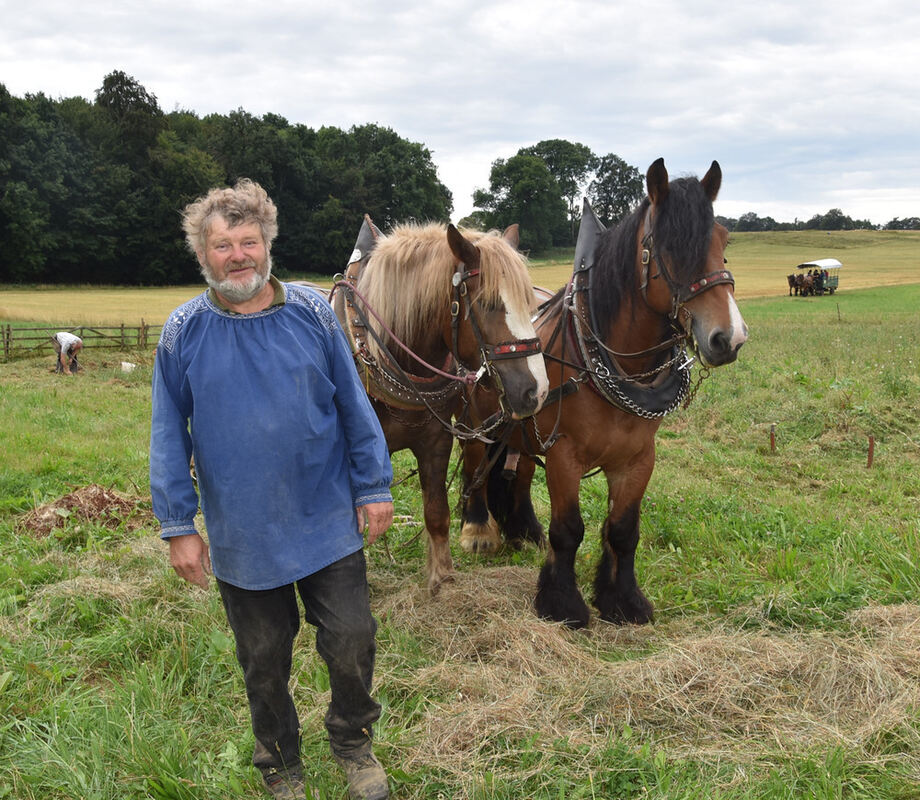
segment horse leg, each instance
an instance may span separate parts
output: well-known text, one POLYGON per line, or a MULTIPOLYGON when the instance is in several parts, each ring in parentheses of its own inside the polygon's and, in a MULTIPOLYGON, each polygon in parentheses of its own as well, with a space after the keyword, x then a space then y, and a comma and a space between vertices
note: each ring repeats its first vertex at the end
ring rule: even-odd
POLYGON ((594 603, 603 619, 609 622, 643 624, 652 621, 654 614, 653 605, 645 596, 638 585, 635 573, 635 554, 639 538, 639 510, 637 504, 627 509, 623 515, 616 519, 609 517, 604 522, 602 555, 594 583, 595 593, 594 603))
POLYGON ((575 557, 584 535, 584 525, 578 502, 581 473, 581 468, 572 468, 563 476, 556 470, 551 471, 551 461, 547 459, 547 478, 552 506, 547 557, 540 571, 535 602, 536 612, 540 617, 557 621, 576 629, 586 627, 590 617, 590 612, 577 586, 575 568, 575 557))
POLYGON ((628 498, 618 498, 608 475, 608 487, 610 492, 609 511, 602 528, 602 553, 594 584, 595 594, 594 603, 603 619, 610 622, 644 624, 653 620, 653 606, 640 589, 635 574, 635 554, 639 539, 640 502, 651 474, 650 468, 644 479, 639 475, 639 483, 632 482, 633 490, 628 498))
POLYGON ((537 518, 531 499, 531 487, 536 465, 534 461, 518 453, 514 470, 509 469, 514 459, 499 460, 490 472, 488 486, 488 506, 492 515, 496 520, 508 544, 519 550, 525 543, 530 542, 541 548, 545 547, 546 540, 542 526, 537 518))
POLYGON ((474 440, 470 440, 462 443, 463 493, 462 523, 460 539, 460 546, 465 552, 482 553, 495 553, 501 548, 502 542, 498 524, 489 512, 487 501, 486 476, 483 472, 486 467, 487 452, 484 443, 474 440))
POLYGON ((427 586, 431 595, 435 595, 445 581, 453 580, 454 573, 449 544, 450 514, 446 485, 447 475, 453 443, 452 435, 439 436, 434 443, 428 441, 429 447, 414 450, 419 469, 419 479, 422 492, 424 521, 428 536, 427 543, 427 586))

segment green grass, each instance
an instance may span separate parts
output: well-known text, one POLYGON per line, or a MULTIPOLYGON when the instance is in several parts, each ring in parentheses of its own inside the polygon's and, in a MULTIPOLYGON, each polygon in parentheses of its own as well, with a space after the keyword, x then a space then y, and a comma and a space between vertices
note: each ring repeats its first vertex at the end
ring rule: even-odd
MULTIPOLYGON (((736 364, 713 371, 690 408, 666 419, 659 433, 657 466, 643 504, 637 572, 657 611, 654 625, 620 629, 595 621, 581 634, 535 620, 529 606, 542 554, 530 549, 485 559, 453 549, 458 577, 434 600, 423 591, 424 547, 418 486, 412 477, 394 491, 399 522, 368 554, 374 607, 379 623, 376 692, 385 709, 376 744, 397 798, 418 799, 625 798, 768 800, 800 798, 909 800, 920 783, 920 386, 920 285, 862 290, 800 302, 785 297, 744 299, 740 306, 752 333, 736 364), (869 436, 875 440, 874 463, 867 467, 869 436)), ((153 525, 64 516, 52 535, 36 537, 23 527, 26 512, 93 483, 136 497, 139 515, 149 512, 147 456, 151 359, 131 354, 139 369, 121 374, 121 354, 87 350, 82 373, 69 379, 53 374, 49 357, 0 365, 0 799, 261 798, 242 683, 219 597, 182 584, 172 573, 153 525)), ((305 764, 321 798, 346 798, 345 786, 327 750, 322 723, 329 683, 305 625, 297 649, 294 694, 303 719, 305 764)), ((595 475, 581 489, 586 535, 576 566, 586 597, 598 557, 598 533, 605 511, 604 479, 595 475)), ((540 472, 534 492, 538 516, 548 522, 548 499, 540 472)), ((412 459, 400 453, 394 460, 397 478, 410 475, 412 459)))

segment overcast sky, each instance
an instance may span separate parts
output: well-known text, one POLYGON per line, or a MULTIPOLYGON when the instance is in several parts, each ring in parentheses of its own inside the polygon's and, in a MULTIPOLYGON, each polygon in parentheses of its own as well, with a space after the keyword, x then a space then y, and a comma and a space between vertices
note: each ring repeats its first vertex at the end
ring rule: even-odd
POLYGON ((109 72, 123 70, 157 97, 161 109, 225 114, 239 108, 258 116, 271 112, 312 128, 377 123, 429 148, 440 178, 453 193, 455 221, 472 210, 472 191, 488 187, 491 162, 542 140, 559 138, 588 145, 598 156, 613 152, 643 172, 661 155, 672 175, 704 174, 713 159, 720 161, 724 177, 716 213, 736 217, 750 211, 782 221, 803 220, 837 207, 853 218, 885 223, 894 217, 920 216, 920 17, 916 0, 762 0, 645 0, 638 2, 603 0, 394 0, 383 2, 295 0, 182 0, 0 0, 0 80, 14 96, 42 92, 55 99, 79 95, 91 100, 109 72))

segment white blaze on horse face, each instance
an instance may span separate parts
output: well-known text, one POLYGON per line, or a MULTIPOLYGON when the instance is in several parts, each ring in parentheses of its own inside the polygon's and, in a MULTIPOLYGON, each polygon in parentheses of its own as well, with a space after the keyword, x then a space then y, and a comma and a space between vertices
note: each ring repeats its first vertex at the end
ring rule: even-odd
MULTIPOLYGON (((505 318, 508 329, 516 339, 530 339, 536 337, 536 333, 529 315, 529 309, 515 309, 506 297, 504 287, 500 291, 505 311, 505 318)), ((549 384, 542 352, 526 357, 528 368, 537 385, 536 389, 539 409, 545 400, 549 390, 549 384)))
POLYGON ((746 341, 748 337, 748 328, 741 315, 733 294, 729 294, 729 303, 732 337, 730 343, 732 349, 737 351, 746 341))

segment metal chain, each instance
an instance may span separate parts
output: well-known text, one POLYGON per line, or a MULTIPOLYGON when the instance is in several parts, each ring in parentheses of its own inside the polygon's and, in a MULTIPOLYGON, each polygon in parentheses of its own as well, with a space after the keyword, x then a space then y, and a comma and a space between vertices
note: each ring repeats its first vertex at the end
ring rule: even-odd
POLYGON ((697 374, 697 380, 690 389, 683 404, 682 408, 687 409, 691 404, 704 380, 709 377, 711 371, 708 367, 701 365, 697 374))

